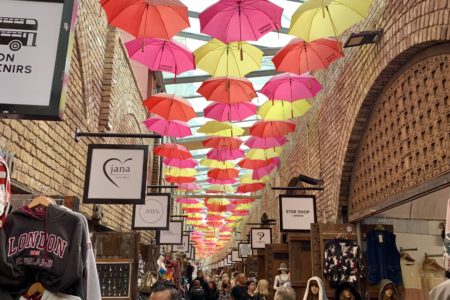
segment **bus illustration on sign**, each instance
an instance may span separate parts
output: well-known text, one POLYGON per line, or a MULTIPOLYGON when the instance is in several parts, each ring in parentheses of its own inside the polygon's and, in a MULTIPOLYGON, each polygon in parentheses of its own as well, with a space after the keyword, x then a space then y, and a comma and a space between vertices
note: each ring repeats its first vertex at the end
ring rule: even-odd
POLYGON ((37 34, 38 26, 38 22, 36 19, 26 18, 0 17, 0 45, 5 45, 9 46, 10 50, 14 51, 18 51, 24 46, 35 47, 36 45, 37 34))

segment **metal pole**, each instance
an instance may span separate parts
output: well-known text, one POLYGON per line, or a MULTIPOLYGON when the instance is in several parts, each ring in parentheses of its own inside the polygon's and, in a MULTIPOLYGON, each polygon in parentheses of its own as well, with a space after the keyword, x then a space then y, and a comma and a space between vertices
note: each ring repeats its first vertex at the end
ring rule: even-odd
POLYGON ((147 188, 163 188, 172 189, 176 189, 179 187, 176 185, 148 185, 147 188))
POLYGON ((176 194, 171 197, 176 198, 216 198, 235 199, 260 199, 263 197, 261 196, 255 196, 235 195, 229 195, 211 194, 176 194))
POLYGON ((108 137, 115 138, 142 138, 146 139, 149 138, 154 139, 158 139, 162 138, 162 136, 157 134, 146 134, 126 133, 122 133, 100 132, 80 132, 78 128, 75 133, 75 140, 78 141, 80 137, 99 137, 104 138, 108 137))
POLYGON ((322 191, 325 189, 322 187, 271 187, 272 190, 292 190, 297 191, 295 190, 302 191, 322 191))

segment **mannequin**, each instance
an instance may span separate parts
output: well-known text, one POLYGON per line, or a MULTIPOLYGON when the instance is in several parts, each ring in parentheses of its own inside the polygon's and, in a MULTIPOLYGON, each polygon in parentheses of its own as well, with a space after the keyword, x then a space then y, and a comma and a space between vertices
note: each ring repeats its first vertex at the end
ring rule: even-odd
POLYGON ((290 277, 288 273, 288 269, 285 263, 281 263, 279 269, 278 267, 278 271, 280 271, 280 274, 276 276, 275 276, 273 288, 275 289, 273 290, 277 290, 278 287, 283 286, 285 285, 290 286, 290 277))
POLYGON ((303 300, 328 300, 322 280, 318 277, 313 276, 315 277, 312 277, 308 280, 306 290, 304 295, 303 300))
POLYGON ((392 281, 387 279, 384 279, 380 282, 379 287, 378 300, 398 300, 397 294, 396 291, 395 286, 392 281))

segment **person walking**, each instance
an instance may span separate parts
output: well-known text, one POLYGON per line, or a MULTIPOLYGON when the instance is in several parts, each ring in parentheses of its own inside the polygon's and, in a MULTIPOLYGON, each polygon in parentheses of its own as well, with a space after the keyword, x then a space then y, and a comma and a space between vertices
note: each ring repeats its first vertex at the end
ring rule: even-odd
POLYGON ((209 290, 209 294, 206 296, 206 300, 218 300, 219 298, 219 291, 217 287, 216 283, 214 280, 210 280, 208 283, 209 290))
POLYGON ((308 280, 307 285, 303 299, 304 300, 328 300, 324 286, 323 282, 320 277, 313 276, 315 277, 312 277, 308 280))
MULTIPOLYGON (((205 295, 208 295, 209 293, 209 288, 208 283, 209 282, 205 281, 205 278, 204 274, 202 270, 199 270, 197 273, 197 277, 193 281, 198 280, 205 293, 205 295)), ((193 284, 191 284, 189 288, 189 292, 192 290, 193 286, 193 284)))
POLYGON ((231 296, 233 300, 242 300, 246 299, 243 297, 246 295, 247 291, 246 279, 245 274, 242 273, 238 274, 235 280, 236 282, 235 287, 234 285, 231 291, 231 296))
POLYGON ((206 300, 206 294, 204 289, 203 289, 199 280, 195 279, 192 283, 192 288, 189 294, 190 296, 190 300, 206 300))
POLYGON ((221 288, 219 294, 219 300, 229 300, 231 296, 230 291, 231 293, 231 282, 230 284, 229 280, 224 280, 221 285, 221 288))
POLYGON ((242 300, 260 300, 259 296, 256 293, 255 295, 256 285, 256 281, 252 279, 249 279, 246 284, 247 288, 247 292, 246 293, 241 299, 242 300))
POLYGON ((267 300, 269 295, 269 291, 268 289, 269 283, 268 281, 264 279, 260 279, 258 282, 255 292, 255 294, 259 296, 260 300, 267 300))

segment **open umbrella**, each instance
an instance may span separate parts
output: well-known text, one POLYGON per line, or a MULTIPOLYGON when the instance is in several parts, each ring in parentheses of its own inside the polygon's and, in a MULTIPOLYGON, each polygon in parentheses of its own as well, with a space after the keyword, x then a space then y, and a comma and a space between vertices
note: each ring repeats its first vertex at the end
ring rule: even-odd
POLYGON ((237 193, 243 193, 256 192, 256 191, 264 189, 265 185, 264 183, 252 183, 250 184, 244 184, 240 185, 237 189, 237 193))
POLYGON ((236 167, 234 161, 221 161, 204 158, 205 159, 200 160, 200 165, 210 168, 219 168, 223 169, 236 167))
POLYGON ((283 136, 287 134, 295 131, 296 126, 293 122, 289 121, 259 121, 254 123, 250 129, 250 134, 254 136, 261 137, 272 137, 283 136))
POLYGON ((280 161, 278 157, 272 157, 274 158, 266 159, 252 159, 246 158, 237 163, 241 168, 254 170, 257 169, 265 167, 271 165, 279 165, 280 161))
POLYGON ((192 156, 190 152, 189 152, 187 148, 181 145, 170 143, 159 145, 153 149, 154 153, 160 156, 162 156, 168 158, 187 159, 192 158, 192 156))
POLYGON ((195 169, 189 168, 181 168, 183 169, 173 167, 169 167, 164 170, 164 175, 169 176, 174 176, 176 177, 181 176, 188 177, 197 175, 197 171, 195 169))
POLYGON ((244 156, 244 151, 240 149, 212 149, 207 152, 207 157, 208 159, 212 159, 220 161, 234 160, 240 158, 244 156))
POLYGON ((243 141, 238 138, 226 137, 212 137, 202 141, 202 143, 205 147, 217 149, 239 149, 239 148, 243 142, 243 141))
POLYGON ((192 135, 191 130, 186 122, 174 120, 170 121, 157 116, 148 119, 144 121, 145 126, 150 130, 160 134, 160 135, 165 136, 181 138, 186 137, 192 135))
POLYGON ((235 42, 226 44, 217 39, 213 39, 193 52, 196 59, 196 67, 203 70, 214 76, 230 76, 243 77, 249 73, 260 69, 263 52, 259 49, 245 42, 235 42))
POLYGON ((208 193, 233 193, 235 192, 235 188, 231 185, 222 185, 214 184, 210 186, 206 189, 207 194, 208 193))
POLYGON ((105 11, 110 25, 121 28, 136 37, 145 38, 156 38, 169 39, 182 30, 189 27, 188 9, 180 0, 101 0, 100 3, 105 11))
POLYGON ((273 57, 272 59, 277 71, 294 73, 300 75, 307 72, 326 68, 334 61, 344 56, 341 50, 340 42, 332 39, 326 38, 315 40, 309 43, 297 38, 294 38, 273 57))
POLYGON ((182 208, 184 212, 189 213, 194 213, 203 212, 204 210, 204 208, 182 208))
POLYGON ((241 121, 247 118, 256 114, 256 110, 257 108, 255 104, 248 102, 243 103, 235 103, 231 104, 217 103, 211 103, 204 109, 204 113, 205 117, 219 121, 223 122, 224 121, 241 121))
POLYGON ((143 102, 144 106, 147 108, 148 112, 154 113, 167 120, 171 120, 188 121, 193 118, 197 116, 194 110, 191 105, 187 100, 176 95, 172 94, 159 93, 152 96, 147 99, 143 102))
POLYGON ((178 185, 178 189, 176 190, 185 191, 200 191, 203 189, 200 186, 194 183, 181 183, 179 184, 178 185))
POLYGON ((264 177, 266 176, 275 169, 277 168, 277 164, 269 164, 269 165, 253 170, 252 175, 252 179, 259 180, 264 177))
POLYGON ((208 135, 226 137, 240 136, 244 133, 243 129, 233 125, 232 124, 228 122, 208 121, 196 131, 199 133, 203 133, 208 135))
POLYGON ((195 60, 192 52, 183 45, 174 41, 170 41, 159 39, 143 39, 139 38, 125 43, 130 59, 138 62, 146 66, 151 70, 169 72, 177 75, 184 72, 195 69, 195 60))
POLYGON ((208 100, 229 104, 245 102, 250 102, 252 99, 258 97, 252 83, 248 79, 244 78, 226 77, 213 77, 203 82, 201 86, 197 90, 197 92, 208 100))
POLYGON ((256 180, 252 178, 252 174, 245 174, 239 178, 240 183, 243 184, 263 183, 270 181, 270 178, 267 176, 260 179, 256 180))
POLYGON ((283 100, 292 102, 298 100, 306 98, 313 98, 322 88, 320 84, 312 75, 306 74, 299 75, 291 73, 284 73, 273 76, 263 87, 260 92, 265 95, 270 99, 283 100))
POLYGON ((167 166, 181 168, 193 168, 197 166, 199 164, 193 159, 184 159, 184 160, 173 158, 166 158, 163 160, 163 164, 167 166))
POLYGON ((191 183, 196 181, 196 179, 195 177, 185 176, 167 176, 166 175, 165 180, 171 183, 191 183))
POLYGON ((244 198, 246 199, 232 199, 232 203, 239 205, 240 204, 250 204, 256 201, 256 199, 248 198, 244 198))
POLYGON ((288 141, 288 139, 283 136, 275 137, 267 137, 263 138, 255 136, 251 136, 244 144, 250 148, 261 149, 266 149, 285 145, 288 141))
POLYGON ((250 40, 255 41, 265 34, 274 30, 279 30, 281 27, 281 20, 283 9, 269 1, 265 0, 220 0, 203 11, 199 16, 201 32, 217 38, 226 43, 230 42, 250 40))
POLYGON ((292 16, 289 34, 294 35, 309 41, 324 37, 338 36, 348 28, 358 22, 367 17, 369 8, 373 0, 309 0, 302 4, 292 16))
POLYGON ((184 204, 198 204, 199 202, 199 200, 190 198, 178 198, 175 200, 177 203, 184 204))
POLYGON ((285 120, 302 116, 312 107, 307 100, 298 100, 294 102, 285 101, 277 100, 268 100, 261 106, 258 111, 258 115, 264 120, 285 120))
POLYGON ((210 178, 221 180, 225 180, 234 179, 238 177, 239 175, 239 170, 235 169, 214 169, 209 171, 208 170, 207 176, 210 178))
POLYGON ((261 149, 251 149, 246 153, 246 157, 250 159, 261 159, 265 160, 273 158, 278 157, 280 156, 283 149, 283 147, 275 147, 277 148, 261 149))
POLYGON ((229 184, 234 184, 238 182, 238 180, 234 179, 220 179, 208 178, 207 181, 208 183, 213 184, 222 184, 220 185, 229 184))

